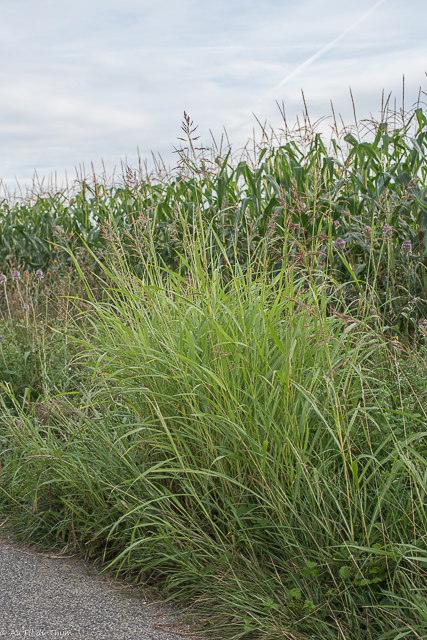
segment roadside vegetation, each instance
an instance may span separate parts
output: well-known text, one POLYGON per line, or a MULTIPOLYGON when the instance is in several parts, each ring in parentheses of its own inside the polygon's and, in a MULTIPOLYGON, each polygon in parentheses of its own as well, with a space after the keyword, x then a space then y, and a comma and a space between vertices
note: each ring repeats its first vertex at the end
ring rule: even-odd
POLYGON ((233 161, 231 152, 208 155, 197 150, 192 123, 186 116, 182 125, 188 141, 173 175, 144 176, 128 169, 119 186, 84 182, 76 193, 52 193, 18 201, 4 200, 0 209, 0 376, 2 388, 0 423, 0 507, 18 537, 63 549, 77 549, 104 567, 183 606, 201 634, 228 638, 377 640, 427 637, 426 411, 427 259, 427 117, 419 107, 396 124, 384 117, 380 123, 370 123, 370 138, 364 142, 360 130, 337 132, 329 150, 310 126, 296 134, 285 130, 279 145, 265 135, 255 153, 233 161))

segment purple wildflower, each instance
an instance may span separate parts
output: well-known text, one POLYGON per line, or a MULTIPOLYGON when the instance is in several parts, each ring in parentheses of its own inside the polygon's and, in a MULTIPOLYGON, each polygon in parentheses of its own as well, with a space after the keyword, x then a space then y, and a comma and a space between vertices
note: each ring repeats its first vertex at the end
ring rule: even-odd
POLYGON ((390 238, 392 237, 393 229, 390 225, 385 224, 382 228, 382 232, 383 238, 390 238))
POLYGON ((7 278, 4 274, 0 274, 0 283, 5 284, 7 282, 7 278))
POLYGON ((419 325, 423 327, 427 326, 427 320, 423 318, 419 320, 419 325))
POLYGON ((42 269, 38 269, 35 273, 36 278, 41 279, 45 278, 44 277, 42 269))
POLYGON ((3 336, 4 335, 0 334, 0 343, 3 339, 3 336))
POLYGON ((341 237, 339 237, 338 239, 337 237, 336 243, 335 243, 338 250, 342 250, 345 248, 346 244, 345 240, 341 237))
POLYGON ((25 303, 24 302, 23 307, 24 311, 28 311, 29 309, 29 304, 25 303))
POLYGON ((412 254, 412 246, 410 241, 409 240, 405 240, 402 245, 401 249, 403 254, 412 254))
POLYGON ((14 281, 20 280, 21 279, 20 272, 18 270, 14 270, 12 276, 14 281))

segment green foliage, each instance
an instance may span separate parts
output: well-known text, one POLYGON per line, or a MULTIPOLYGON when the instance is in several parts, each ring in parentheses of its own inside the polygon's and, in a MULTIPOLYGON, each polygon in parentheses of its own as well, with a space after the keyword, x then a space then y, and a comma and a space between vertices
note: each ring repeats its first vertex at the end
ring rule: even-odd
MULTIPOLYGON (((69 338, 82 328, 88 310, 84 298, 84 288, 78 273, 59 268, 39 277, 31 276, 28 271, 0 285, 0 384, 6 385, 14 396, 25 402, 35 402, 44 397, 52 394, 70 392, 79 387, 79 368, 74 365, 72 361, 76 354, 76 343, 69 338)), ((98 295, 95 287, 91 295, 98 295)))
POLYGON ((82 392, 60 408, 48 401, 44 412, 13 410, 1 422, 2 505, 22 537, 86 550, 88 555, 103 557, 104 566, 126 572, 134 579, 159 586, 167 597, 193 602, 195 612, 203 613, 206 633, 238 638, 245 634, 271 638, 382 638, 386 634, 426 635, 425 563, 427 559, 425 496, 426 452, 425 412, 420 398, 425 387, 424 347, 418 353, 387 342, 364 321, 328 311, 337 301, 329 280, 284 266, 278 273, 259 273, 260 264, 215 268, 215 236, 196 236, 187 272, 165 269, 154 250, 143 266, 143 277, 136 278, 117 247, 117 263, 105 267, 107 298, 102 302, 92 301, 91 328, 80 340, 87 381, 82 392))
POLYGON ((128 180, 121 188, 85 184, 72 200, 61 194, 39 197, 35 203, 2 203, 0 214, 0 261, 7 280, 0 282, 2 411, 0 415, 0 504, 20 538, 84 550, 85 554, 176 601, 190 602, 205 634, 237 639, 242 637, 368 640, 427 636, 427 551, 425 495, 427 449, 424 402, 426 373, 426 250, 427 208, 425 115, 419 108, 401 130, 389 131, 384 122, 376 127, 371 143, 350 136, 334 142, 331 156, 318 135, 304 149, 293 142, 260 151, 255 163, 219 158, 213 164, 183 157, 178 174, 163 180, 128 180), (19 279, 12 279, 12 270, 26 268, 19 279))
MULTIPOLYGON (((182 256, 189 261, 187 236, 196 233, 201 224, 216 237, 213 256, 218 266, 226 260, 244 265, 258 252, 261 242, 271 267, 279 269, 285 256, 299 257, 300 246, 309 251, 311 268, 320 268, 346 287, 348 304, 361 289, 374 295, 376 309, 387 325, 402 333, 412 332, 420 319, 427 318, 426 232, 427 222, 426 114, 418 108, 400 129, 391 130, 386 123, 377 123, 371 142, 361 141, 349 133, 341 140, 333 140, 329 152, 318 134, 314 135, 304 150, 292 141, 275 148, 266 146, 253 163, 243 160, 234 165, 230 155, 216 158, 215 162, 183 158, 177 173, 164 179, 138 179, 130 172, 121 187, 83 183, 79 192, 71 199, 64 193, 42 195, 34 202, 0 203, 0 268, 8 275, 14 268, 47 269, 55 262, 71 265, 70 250, 74 252, 87 246, 95 256, 107 258, 113 243, 119 240, 134 272, 141 276, 141 257, 133 250, 135 238, 142 237, 154 248, 161 262, 174 271, 182 256)), ((95 270, 97 261, 92 260, 89 267, 95 270)))

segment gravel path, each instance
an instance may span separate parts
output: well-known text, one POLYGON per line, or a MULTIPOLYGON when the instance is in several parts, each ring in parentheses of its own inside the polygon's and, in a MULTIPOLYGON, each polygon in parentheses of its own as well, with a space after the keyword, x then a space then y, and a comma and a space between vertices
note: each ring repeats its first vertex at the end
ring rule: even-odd
POLYGON ((25 638, 61 638, 69 640, 183 640, 183 637, 192 638, 186 625, 179 625, 171 616, 171 609, 124 593, 124 588, 119 589, 112 579, 98 574, 88 574, 89 566, 82 560, 67 556, 59 557, 47 552, 39 553, 33 548, 21 546, 11 538, 0 538, 0 639, 25 638))

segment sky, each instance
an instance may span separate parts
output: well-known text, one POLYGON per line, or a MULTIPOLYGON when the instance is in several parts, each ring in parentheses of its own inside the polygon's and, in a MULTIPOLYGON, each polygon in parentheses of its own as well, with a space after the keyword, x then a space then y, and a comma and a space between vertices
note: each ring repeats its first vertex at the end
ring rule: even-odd
POLYGON ((0 179, 5 185, 28 184, 36 173, 40 180, 56 174, 58 181, 75 176, 78 167, 100 172, 104 164, 109 174, 123 162, 135 167, 138 154, 152 166, 151 153, 160 154, 167 165, 174 166, 184 110, 198 126, 202 144, 210 146, 210 130, 218 141, 225 130, 235 150, 242 147, 258 126, 254 115, 274 128, 281 127, 281 117, 275 101, 283 102, 290 124, 303 110, 302 89, 312 121, 327 115, 321 130, 328 136, 331 112, 330 101, 346 123, 354 121, 349 86, 353 94, 358 118, 379 116, 382 90, 402 105, 402 79, 405 75, 405 108, 410 108, 418 99, 420 86, 427 93, 426 0, 358 0, 291 0, 89 0, 0 0, 0 179))

